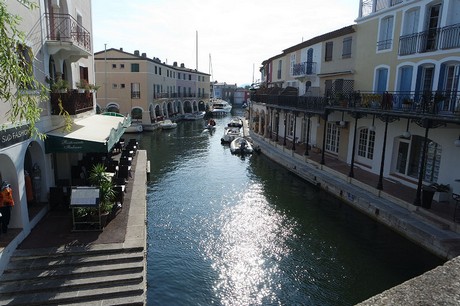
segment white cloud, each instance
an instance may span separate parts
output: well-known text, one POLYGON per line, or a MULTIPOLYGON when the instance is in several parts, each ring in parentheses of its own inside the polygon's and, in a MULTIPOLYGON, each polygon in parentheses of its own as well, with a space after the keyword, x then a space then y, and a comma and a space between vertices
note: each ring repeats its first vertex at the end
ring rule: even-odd
POLYGON ((189 68, 196 68, 196 31, 198 31, 198 44, 199 50, 198 67, 201 72, 209 72, 209 53, 212 58, 213 80, 230 83, 247 84, 252 82, 253 69, 255 65, 255 80, 260 77, 258 70, 262 61, 280 53, 285 49, 300 42, 352 24, 357 16, 359 0, 333 0, 318 2, 295 0, 287 2, 268 0, 234 0, 230 1, 216 0, 141 0, 123 1, 93 0, 93 28, 95 52, 103 50, 106 43, 108 48, 122 48, 128 52, 146 52, 148 57, 156 57, 171 64, 175 61, 182 63, 189 68))

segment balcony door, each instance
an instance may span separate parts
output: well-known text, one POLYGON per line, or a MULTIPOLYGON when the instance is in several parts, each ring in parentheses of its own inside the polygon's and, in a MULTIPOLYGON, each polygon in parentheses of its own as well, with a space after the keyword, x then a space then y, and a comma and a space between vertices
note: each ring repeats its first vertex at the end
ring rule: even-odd
POLYGON ((441 67, 441 73, 440 80, 438 88, 441 89, 445 98, 441 101, 441 105, 438 105, 442 111, 455 111, 457 100, 457 95, 459 90, 460 68, 460 63, 451 63, 447 64, 443 64, 441 67))
POLYGON ((438 35, 438 31, 440 20, 440 18, 441 4, 437 4, 430 7, 428 12, 427 27, 426 51, 432 51, 437 49, 438 35))

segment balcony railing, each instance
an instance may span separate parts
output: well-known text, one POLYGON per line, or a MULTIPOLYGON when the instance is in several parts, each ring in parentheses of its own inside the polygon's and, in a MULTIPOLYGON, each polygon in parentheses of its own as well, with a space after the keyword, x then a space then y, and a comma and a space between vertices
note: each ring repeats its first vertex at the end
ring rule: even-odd
POLYGON ((251 94, 251 100, 257 102, 284 107, 293 108, 301 110, 307 110, 321 112, 324 110, 327 105, 328 100, 324 97, 302 96, 287 96, 281 95, 259 94, 251 94))
POLYGON ((50 93, 51 111, 52 115, 59 115, 61 110, 59 105, 60 101, 62 104, 63 110, 67 111, 70 115, 75 115, 93 109, 93 93, 79 93, 75 91, 65 93, 50 93))
POLYGON ((326 108, 334 109, 379 110, 409 113, 423 115, 428 114, 432 115, 449 116, 453 115, 460 118, 460 94, 456 92, 441 91, 431 92, 387 92, 383 93, 361 92, 341 93, 333 97, 286 96, 277 94, 261 94, 256 92, 251 94, 251 100, 257 102, 273 105, 301 110, 307 110, 315 112, 323 110, 326 108))
POLYGON ((460 48, 460 24, 456 24, 440 28, 407 35, 401 36, 399 46, 399 55, 407 55, 432 51, 435 51, 441 49, 443 50, 456 48, 460 48))
POLYGON ((364 17, 384 9, 394 6, 403 2, 403 0, 364 0, 362 1, 360 17, 364 17))
POLYGON ((201 94, 193 93, 155 93, 154 95, 154 99, 169 98, 205 98, 203 99, 209 98, 209 94, 207 93, 199 93, 201 94))
POLYGON ((294 65, 292 75, 295 76, 299 77, 311 75, 316 75, 316 62, 303 62, 294 65))
POLYGON ((330 105, 335 107, 348 108, 369 108, 379 110, 402 112, 407 112, 415 114, 448 115, 453 115, 460 116, 460 94, 456 92, 442 91, 434 92, 399 92, 371 93, 362 93, 358 92, 347 94, 343 94, 341 99, 337 98, 330 99, 330 105))
POLYGON ((90 32, 77 22, 71 15, 67 14, 52 14, 46 13, 44 16, 46 24, 47 30, 46 39, 50 41, 64 41, 71 42, 77 45, 86 51, 91 53, 91 36, 90 32))

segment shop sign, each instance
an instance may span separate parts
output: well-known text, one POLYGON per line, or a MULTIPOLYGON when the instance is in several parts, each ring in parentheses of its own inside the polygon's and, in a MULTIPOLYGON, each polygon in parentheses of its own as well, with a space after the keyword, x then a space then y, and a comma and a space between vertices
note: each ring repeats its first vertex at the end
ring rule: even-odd
POLYGON ((0 149, 3 149, 26 140, 30 138, 29 131, 29 127, 28 125, 24 125, 20 127, 6 129, 4 130, 0 130, 0 149))

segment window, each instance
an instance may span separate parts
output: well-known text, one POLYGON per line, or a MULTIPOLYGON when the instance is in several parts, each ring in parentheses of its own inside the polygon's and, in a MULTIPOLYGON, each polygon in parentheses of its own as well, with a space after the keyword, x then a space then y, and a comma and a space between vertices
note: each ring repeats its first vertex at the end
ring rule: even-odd
POLYGON ((351 57, 352 49, 352 37, 347 37, 343 39, 343 43, 342 58, 349 58, 351 57))
POLYGON ((120 84, 120 86, 123 90, 125 88, 125 84, 120 84))
POLYGON ((292 76, 294 72, 294 66, 296 62, 296 54, 294 53, 290 55, 290 75, 292 76))
POLYGON ((333 42, 327 42, 325 48, 325 61, 332 61, 333 49, 333 42))
POLYGON ((366 159, 372 160, 373 158, 375 139, 375 131, 371 131, 367 128, 362 128, 359 132, 358 153, 357 151, 358 156, 362 157, 366 159))
POLYGON ((159 75, 162 75, 162 71, 160 66, 159 69, 159 75))
MULTIPOLYGON (((19 65, 28 76, 33 76, 33 64, 32 59, 33 57, 31 48, 27 46, 22 44, 18 44, 17 48, 17 52, 19 56, 19 65)), ((20 84, 21 88, 26 89, 32 89, 33 85, 34 84, 26 83, 22 80, 20 81, 21 85, 20 84)))
POLYGON ((112 85, 112 89, 117 89, 118 87, 118 85, 114 83, 112 85))
POLYGON ((139 72, 139 65, 138 63, 135 63, 131 64, 131 72, 139 72))
POLYGON ((388 73, 388 69, 386 68, 380 68, 376 70, 376 82, 375 91, 378 93, 382 93, 386 91, 387 89, 388 73))
POLYGON ((120 64, 120 69, 124 69, 125 67, 125 65, 124 64, 120 64))
POLYGON ((158 74, 158 70, 156 65, 154 70, 155 72, 155 74, 158 74))
POLYGON ((190 73, 189 76, 189 80, 191 80, 192 79, 190 73))
POLYGON ((178 79, 181 79, 181 73, 178 73, 178 79))
POLYGON ((288 135, 292 137, 293 137, 294 132, 295 116, 291 114, 290 114, 288 118, 289 120, 288 131, 288 135))
POLYGON ((380 25, 379 39, 377 43, 377 47, 379 51, 382 50, 386 50, 391 49, 392 45, 393 29, 393 22, 394 18, 393 16, 389 16, 382 19, 380 25))
POLYGON ((279 60, 278 65, 277 78, 280 79, 281 79, 282 64, 282 60, 279 60))
POLYGON ((140 83, 131 83, 131 98, 134 99, 140 99, 140 83))
POLYGON ((340 130, 335 123, 332 123, 328 122, 327 124, 326 145, 326 151, 334 153, 338 153, 339 146, 340 130))
POLYGON ((404 66, 399 69, 399 86, 398 90, 400 91, 407 92, 411 91, 412 82, 413 68, 412 66, 404 66))
MULTIPOLYGON (((415 135, 410 139, 400 139, 397 154, 395 172, 406 175, 414 178, 418 178, 422 161, 421 160, 424 142, 424 137, 415 135)), ((435 183, 438 179, 441 158, 442 148, 438 143, 428 139, 427 154, 426 152, 425 171, 423 180, 428 183, 435 183)))
POLYGON ((116 64, 112 64, 112 69, 114 69, 118 66, 116 64))

